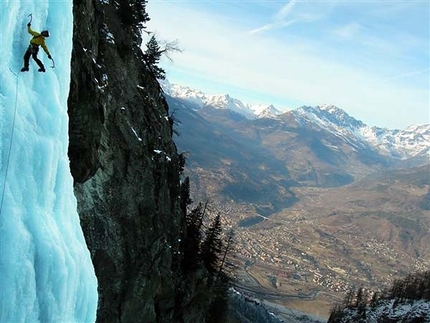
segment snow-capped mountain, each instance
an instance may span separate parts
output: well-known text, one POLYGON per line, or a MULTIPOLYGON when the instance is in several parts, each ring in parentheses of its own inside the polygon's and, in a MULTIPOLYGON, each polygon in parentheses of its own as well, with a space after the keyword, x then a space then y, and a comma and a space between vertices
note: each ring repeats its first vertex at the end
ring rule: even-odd
POLYGON ((196 110, 206 107, 231 110, 250 120, 265 118, 277 118, 284 113, 292 115, 299 127, 321 128, 330 132, 359 149, 361 147, 371 147, 376 150, 382 155, 390 156, 397 159, 402 160, 418 156, 426 156, 430 154, 430 124, 414 125, 402 130, 393 130, 369 126, 351 116, 340 108, 332 105, 323 105, 314 107, 304 106, 288 112, 282 112, 272 105, 249 105, 226 94, 222 95, 207 95, 201 91, 177 84, 171 84, 167 81, 162 81, 163 91, 172 97, 182 99, 194 105, 196 110))
POLYGON ((275 118, 279 115, 283 113, 283 112, 279 110, 272 105, 268 105, 270 106, 263 106, 253 107, 254 112, 257 116, 257 118, 275 118), (262 107, 262 109, 258 109, 261 107, 262 107))
POLYGON ((241 101, 237 99, 233 98, 227 94, 223 95, 212 95, 208 96, 206 102, 205 100, 205 105, 208 106, 219 109, 225 109, 230 110, 244 116, 248 119, 255 119, 255 115, 253 110, 247 105, 246 105, 241 101))
POLYGON ((188 87, 175 84, 171 84, 166 80, 161 81, 161 85, 165 93, 175 98, 183 99, 193 104, 197 110, 206 107, 211 107, 217 109, 227 109, 239 114, 250 120, 254 119, 257 117, 252 106, 248 105, 237 99, 233 98, 228 94, 218 95, 208 95, 199 90, 192 89, 188 87))
POLYGON ((207 95, 201 91, 193 89, 189 87, 170 83, 166 80, 159 80, 161 86, 164 92, 170 96, 175 98, 184 99, 190 103, 196 106, 196 108, 201 108, 204 106, 207 99, 207 95))
POLYGON ((303 125, 311 123, 330 130, 345 131, 353 131, 358 128, 365 126, 362 122, 357 120, 350 116, 343 110, 335 106, 331 105, 324 105, 315 107, 304 106, 290 112, 296 117, 296 120, 303 125))
POLYGON ((356 119, 350 116, 343 110, 337 107, 330 105, 313 107, 301 107, 291 112, 295 117, 298 123, 302 125, 311 124, 318 126, 340 136, 343 136, 349 140, 353 140, 358 144, 366 144, 374 148, 384 155, 390 155, 395 158, 399 159, 403 159, 430 153, 430 124, 414 125, 402 130, 390 130, 385 128, 371 127, 356 119))
POLYGON ((210 107, 218 109, 227 109, 239 114, 250 120, 258 118, 275 117, 283 113, 283 112, 271 105, 253 105, 247 104, 238 99, 232 97, 228 94, 216 95, 210 95, 198 90, 185 86, 176 84, 172 84, 167 80, 160 80, 160 83, 165 93, 172 97, 185 100, 189 103, 192 103, 196 109, 200 109, 204 107, 210 107))

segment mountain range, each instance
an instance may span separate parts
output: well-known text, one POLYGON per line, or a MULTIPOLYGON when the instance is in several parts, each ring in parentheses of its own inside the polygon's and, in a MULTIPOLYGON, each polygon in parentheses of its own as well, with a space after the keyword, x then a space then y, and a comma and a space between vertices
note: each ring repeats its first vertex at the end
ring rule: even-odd
POLYGON ((340 108, 332 105, 298 107, 292 111, 281 112, 273 106, 251 106, 227 95, 210 95, 182 86, 165 83, 163 87, 175 125, 175 143, 186 156, 186 175, 190 177, 193 200, 209 200, 227 215, 227 222, 236 229, 239 248, 240 281, 251 281, 241 286, 258 294, 280 295, 278 300, 288 307, 325 316, 336 299, 352 286, 366 285, 375 288, 382 288, 394 277, 428 266, 428 233, 430 229, 428 203, 430 180, 429 164, 430 142, 430 124, 414 125, 402 130, 371 127, 356 119, 340 108))
POLYGON ((422 156, 428 158, 430 151, 430 124, 412 125, 403 130, 382 128, 374 126, 369 126, 349 115, 344 110, 332 105, 323 105, 314 107, 304 106, 287 112, 283 112, 272 105, 250 105, 228 95, 208 95, 199 90, 195 90, 185 86, 172 84, 165 80, 162 84, 165 92, 171 97, 185 101, 187 105, 196 111, 212 109, 225 110, 235 113, 248 120, 271 118, 282 123, 287 117, 296 127, 307 128, 318 128, 329 131, 358 149, 365 146, 375 149, 379 154, 392 157, 399 160, 405 160, 422 156))
MULTIPOLYGON (((425 165, 429 162, 430 146, 430 124, 414 125, 402 130, 394 130, 369 126, 351 116, 343 110, 332 105, 326 105, 314 107, 303 106, 291 111, 281 112, 272 105, 262 106, 252 106, 228 95, 210 95, 184 86, 174 85, 164 82, 162 86, 177 122, 176 129, 179 134, 175 141, 180 149, 188 153, 188 161, 194 175, 200 171, 225 174, 231 179, 215 186, 224 188, 227 193, 236 194, 235 183, 240 182, 241 192, 240 197, 247 194, 244 190, 253 195, 251 191, 261 192, 262 186, 271 191, 274 186, 288 187, 292 185, 301 185, 321 187, 334 187, 350 183, 376 171, 425 165)), ((201 182, 202 176, 194 176, 197 181, 201 182)))

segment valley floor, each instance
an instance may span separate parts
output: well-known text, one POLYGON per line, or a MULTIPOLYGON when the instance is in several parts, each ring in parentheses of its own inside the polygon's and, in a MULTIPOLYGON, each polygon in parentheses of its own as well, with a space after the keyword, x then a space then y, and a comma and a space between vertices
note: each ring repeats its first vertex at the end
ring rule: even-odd
POLYGON ((382 182, 373 187, 361 187, 356 185, 351 188, 354 194, 343 189, 325 189, 301 188, 296 192, 301 201, 294 206, 272 215, 261 222, 247 227, 241 227, 236 224, 246 218, 259 216, 250 205, 231 208, 228 224, 236 228, 237 236, 236 257, 231 260, 235 267, 237 288, 262 302, 269 302, 327 319, 332 306, 343 299, 348 290, 362 286, 370 290, 382 290, 391 284, 394 279, 402 277, 411 272, 428 268, 430 256, 427 246, 430 241, 427 233, 430 228, 430 212, 417 209, 415 198, 425 194, 427 187, 385 187, 382 182), (377 194, 387 188, 393 196, 388 202, 377 194))
MULTIPOLYGON (((308 290, 307 293, 299 292, 304 288, 298 289, 296 284, 291 285, 290 288, 280 290, 269 285, 272 284, 264 278, 260 273, 263 268, 256 268, 252 266, 246 266, 236 271, 235 288, 247 297, 253 300, 259 304, 263 304, 267 309, 281 319, 288 319, 287 322, 290 322, 292 318, 298 319, 303 316, 306 320, 301 322, 326 322, 328 318, 331 307, 331 295, 320 291, 318 288, 308 290)), ((266 270, 270 270, 268 266, 263 266, 266 270)))

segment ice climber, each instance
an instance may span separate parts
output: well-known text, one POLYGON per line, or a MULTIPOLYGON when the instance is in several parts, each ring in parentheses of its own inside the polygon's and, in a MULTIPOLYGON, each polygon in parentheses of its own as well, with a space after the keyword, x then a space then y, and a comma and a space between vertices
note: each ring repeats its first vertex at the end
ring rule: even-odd
POLYGON ((50 36, 48 30, 45 30, 40 33, 36 32, 31 29, 31 23, 27 23, 28 32, 34 37, 30 40, 30 44, 24 56, 24 67, 20 70, 23 72, 29 71, 29 62, 31 55, 39 67, 39 72, 45 72, 45 68, 42 62, 38 59, 37 55, 39 50, 39 46, 41 46, 47 55, 49 59, 53 59, 52 58, 49 51, 45 43, 45 38, 50 36))

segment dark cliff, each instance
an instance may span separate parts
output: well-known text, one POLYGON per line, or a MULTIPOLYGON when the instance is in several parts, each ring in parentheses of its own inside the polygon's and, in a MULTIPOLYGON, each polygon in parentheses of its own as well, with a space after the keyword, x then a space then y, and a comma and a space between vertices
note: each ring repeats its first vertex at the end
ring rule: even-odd
POLYGON ((138 21, 144 9, 145 1, 122 1, 74 0, 74 22, 71 83, 68 103, 70 144, 69 151, 71 171, 75 181, 75 190, 81 222, 88 247, 91 253, 99 285, 99 303, 96 322, 199 322, 199 312, 188 309, 185 299, 176 297, 177 291, 183 283, 177 269, 181 261, 179 253, 179 243, 183 226, 179 205, 181 159, 172 140, 172 123, 169 117, 168 107, 157 81, 144 62, 140 48, 139 25, 138 21))

